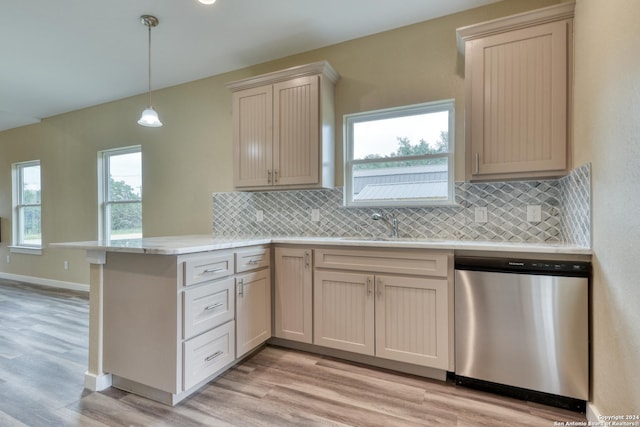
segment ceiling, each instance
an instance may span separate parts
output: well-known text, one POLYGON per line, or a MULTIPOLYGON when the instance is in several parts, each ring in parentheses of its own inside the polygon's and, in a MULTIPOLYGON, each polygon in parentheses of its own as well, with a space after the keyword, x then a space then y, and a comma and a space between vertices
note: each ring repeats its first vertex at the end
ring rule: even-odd
POLYGON ((446 15, 497 1, 493 0, 403 0, 396 2, 377 0, 220 0, 208 7, 195 0, 3 0, 0 5, 0 131, 38 122, 43 118, 143 93, 147 90, 147 29, 140 21, 140 14, 154 14, 161 22, 152 31, 153 90, 195 80, 321 47, 446 15))

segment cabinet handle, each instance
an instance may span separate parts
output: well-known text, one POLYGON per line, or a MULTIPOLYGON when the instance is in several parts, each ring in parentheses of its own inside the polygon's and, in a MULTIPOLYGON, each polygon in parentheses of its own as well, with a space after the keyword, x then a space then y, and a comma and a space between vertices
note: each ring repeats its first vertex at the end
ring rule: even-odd
POLYGON ((248 261, 248 264, 252 265, 257 264, 261 261, 258 259, 252 259, 248 261))
POLYGON ((274 183, 278 183, 278 171, 276 170, 275 169, 273 173, 274 175, 274 183))
POLYGON ((304 258, 305 256, 305 269, 309 269, 310 265, 310 255, 308 251, 305 251, 304 258))
POLYGON ((211 269, 207 269, 203 270, 203 273, 213 273, 220 272, 226 270, 223 268, 209 268, 211 269))
POLYGON ((244 284, 243 279, 239 279, 238 287, 239 285, 238 291, 238 295, 242 297, 244 296, 244 284))
POLYGON ((367 296, 371 296, 372 292, 372 280, 369 276, 367 279, 367 296))
POLYGON ((480 153, 476 152, 475 157, 475 173, 478 174, 479 174, 479 154, 480 153))
POLYGON ((379 278, 377 278, 376 281, 376 291, 378 298, 381 298, 382 296, 382 280, 379 278))
POLYGON ((213 310, 220 307, 224 305, 223 303, 215 303, 217 304, 210 305, 206 307, 202 310, 207 311, 213 310))
POLYGON ((268 175, 267 182, 269 184, 273 183, 272 182, 272 174, 271 170, 268 170, 267 175, 268 175))
POLYGON ((222 355, 223 353, 222 351, 218 351, 213 354, 209 356, 204 359, 205 362, 208 362, 222 355))

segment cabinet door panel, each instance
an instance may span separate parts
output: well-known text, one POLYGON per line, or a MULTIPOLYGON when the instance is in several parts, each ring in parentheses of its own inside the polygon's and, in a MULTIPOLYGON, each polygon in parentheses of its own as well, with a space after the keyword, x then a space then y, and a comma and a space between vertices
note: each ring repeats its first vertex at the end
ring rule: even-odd
POLYGON ((235 162, 234 179, 236 187, 266 186, 271 185, 273 139, 272 88, 270 85, 239 91, 233 93, 234 156, 235 162))
POLYGON ((314 279, 314 344, 369 355, 374 355, 374 315, 373 276, 364 274, 340 272, 316 271, 314 279))
POLYGON ((474 176, 531 172, 530 176, 535 176, 535 172, 562 171, 567 168, 567 93, 568 46, 567 41, 567 21, 558 21, 485 37, 468 43, 468 76, 471 80, 469 97, 470 101, 471 170, 474 176))
POLYGON ((312 284, 311 249, 287 248, 275 248, 275 261, 276 265, 275 274, 275 328, 274 335, 281 338, 308 343, 312 343, 312 284))
POLYGON ((448 369, 448 281, 444 279, 434 279, 376 275, 376 355, 380 357, 442 369, 448 369))
POLYGON ((271 301, 270 272, 268 268, 257 272, 241 275, 236 278, 236 352, 238 359, 255 348, 271 337, 271 301))
POLYGON ((274 181, 275 185, 289 185, 314 184, 319 182, 319 145, 320 141, 319 120, 319 76, 308 76, 274 84, 274 93, 274 181))

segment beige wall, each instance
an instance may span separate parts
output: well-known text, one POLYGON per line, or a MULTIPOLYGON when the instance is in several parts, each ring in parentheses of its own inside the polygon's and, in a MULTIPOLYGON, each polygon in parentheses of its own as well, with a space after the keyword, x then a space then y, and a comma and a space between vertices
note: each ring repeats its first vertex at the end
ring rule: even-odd
POLYGON ((575 90, 574 99, 575 165, 592 162, 592 217, 594 258, 592 352, 592 402, 602 415, 640 414, 640 64, 638 18, 640 14, 640 2, 636 0, 613 0, 609 1, 577 0, 575 21, 575 90))
POLYGON ((455 28, 555 3, 556 0, 511 0, 505 2, 352 41, 186 84, 154 92, 153 102, 165 126, 158 129, 142 128, 135 123, 146 101, 143 95, 45 119, 41 123, 0 133, 0 212, 3 242, 0 247, 0 272, 80 283, 88 283, 88 268, 82 251, 45 249, 43 256, 12 254, 10 264, 6 264, 7 243, 11 234, 11 163, 41 159, 43 184, 43 236, 45 243, 66 241, 95 240, 97 236, 97 150, 141 144, 143 160, 143 224, 145 236, 211 233, 211 192, 232 190, 231 94, 223 85, 227 82, 288 67, 325 59, 342 75, 336 89, 337 184, 342 186, 342 115, 348 113, 449 98, 456 98, 457 179, 463 179, 463 67, 456 50, 455 28), (69 260, 70 270, 63 271, 63 260, 69 260))

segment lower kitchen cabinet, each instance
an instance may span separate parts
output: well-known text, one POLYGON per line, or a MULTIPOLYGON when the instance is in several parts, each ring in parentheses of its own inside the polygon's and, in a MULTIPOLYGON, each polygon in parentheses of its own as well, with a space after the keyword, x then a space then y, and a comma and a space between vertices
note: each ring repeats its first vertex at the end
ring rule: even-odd
POLYGON ((274 336, 285 339, 309 344, 313 342, 312 317, 313 286, 312 265, 312 250, 307 248, 276 247, 275 252, 274 319, 274 336))
POLYGON ((442 369, 448 369, 448 354, 446 350, 448 346, 448 280, 419 277, 407 277, 387 275, 377 275, 376 279, 376 303, 375 307, 376 337, 376 356, 394 360, 442 369))
POLYGON ((335 249, 316 250, 316 268, 314 276, 314 344, 341 350, 445 370, 449 368, 449 297, 451 280, 448 267, 450 255, 425 252, 375 251, 335 249), (410 271, 416 274, 396 274, 400 271, 410 271))
POLYGON ((259 271, 243 274, 236 277, 236 357, 240 358, 257 347, 271 337, 271 292, 270 269, 264 269, 259 271))
POLYGON ((314 281, 314 344, 346 351, 370 355, 374 355, 374 309, 373 276, 361 273, 326 271, 316 271, 314 281))

